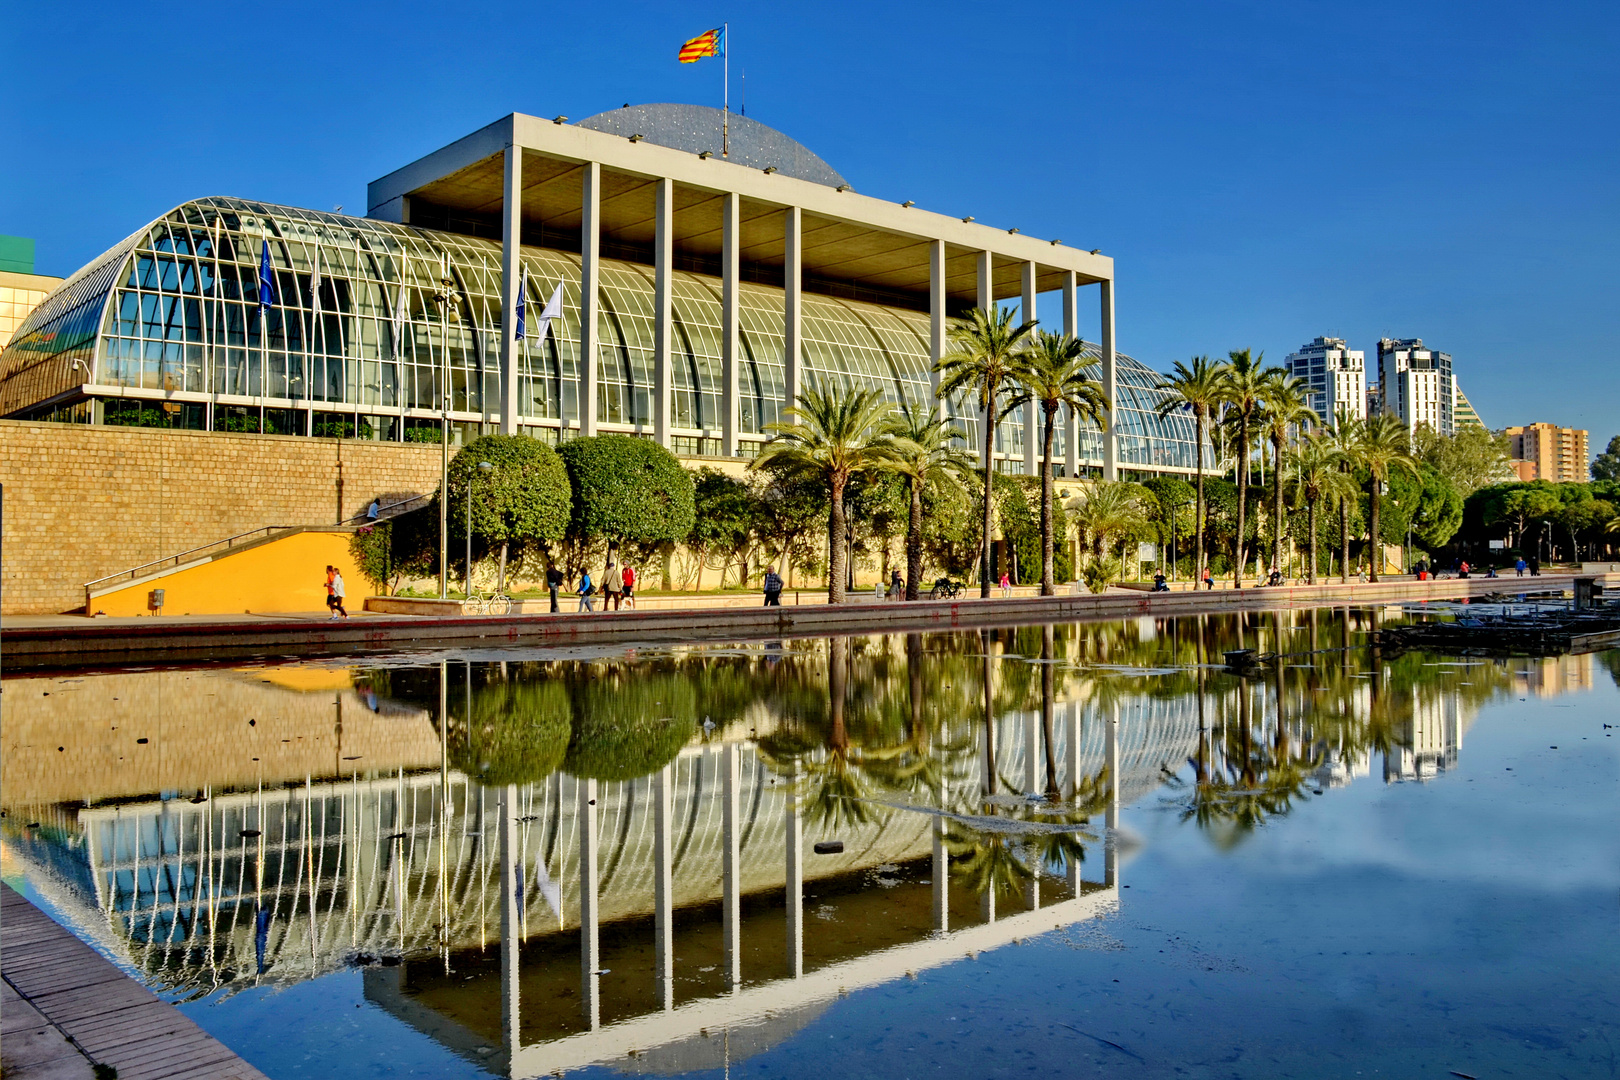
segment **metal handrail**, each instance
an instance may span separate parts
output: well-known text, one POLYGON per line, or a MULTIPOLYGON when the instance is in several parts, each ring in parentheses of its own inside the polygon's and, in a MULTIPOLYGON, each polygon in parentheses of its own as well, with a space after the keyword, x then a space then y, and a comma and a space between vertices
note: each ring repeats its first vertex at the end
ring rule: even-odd
POLYGON ((236 546, 244 538, 304 527, 288 525, 270 525, 260 527, 217 541, 190 549, 174 555, 140 565, 134 568, 85 583, 84 588, 88 591, 105 583, 126 578, 133 580, 152 570, 182 563, 186 559, 199 553, 223 545, 228 548, 236 546))
MULTIPOLYGON (((422 493, 399 501, 378 507, 377 520, 381 520, 384 513, 390 510, 423 500, 431 498, 432 493, 422 493)), ((369 520, 367 516, 368 511, 362 511, 338 523, 347 524, 355 522, 365 523, 369 520)))

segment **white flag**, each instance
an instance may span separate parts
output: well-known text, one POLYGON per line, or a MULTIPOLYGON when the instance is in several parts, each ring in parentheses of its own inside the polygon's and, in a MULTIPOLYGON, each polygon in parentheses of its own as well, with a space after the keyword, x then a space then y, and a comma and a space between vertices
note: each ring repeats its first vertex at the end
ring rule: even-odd
POLYGON ((319 318, 321 311, 321 298, 320 294, 321 278, 321 272, 320 263, 321 253, 319 240, 317 239, 314 251, 310 281, 310 288, 312 299, 312 321, 319 318))
POLYGON ((560 316, 563 296, 563 285, 560 281, 554 292, 537 319, 535 338, 538 342, 544 343, 552 320, 560 316))
POLYGON ((397 290, 396 303, 392 321, 393 327, 394 354, 396 360, 402 358, 401 343, 409 313, 406 289, 406 281, 408 277, 408 257, 402 263, 402 268, 397 290))

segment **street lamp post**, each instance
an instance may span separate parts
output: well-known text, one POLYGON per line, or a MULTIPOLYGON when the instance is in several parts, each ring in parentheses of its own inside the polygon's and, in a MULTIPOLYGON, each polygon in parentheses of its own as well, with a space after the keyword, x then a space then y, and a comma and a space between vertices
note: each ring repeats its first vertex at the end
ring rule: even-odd
POLYGON ((441 471, 439 533, 439 577, 440 599, 447 599, 448 567, 447 511, 448 487, 450 383, 448 327, 452 307, 458 297, 446 260, 440 280, 440 287, 433 295, 434 302, 439 306, 441 314, 441 471))
MULTIPOLYGON (((471 514, 473 478, 474 474, 469 473, 465 515, 466 531, 466 567, 464 597, 471 599, 472 549, 471 514)), ((478 463, 478 470, 487 474, 494 469, 493 464, 486 461, 478 463)))

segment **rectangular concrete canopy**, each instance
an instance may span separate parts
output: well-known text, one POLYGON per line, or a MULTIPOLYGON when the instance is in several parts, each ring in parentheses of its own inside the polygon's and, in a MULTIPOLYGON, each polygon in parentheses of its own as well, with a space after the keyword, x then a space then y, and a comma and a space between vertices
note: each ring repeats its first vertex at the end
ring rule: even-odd
POLYGON ((664 177, 674 182, 673 246, 676 258, 700 264, 721 256, 723 196, 735 192, 741 200, 740 259, 745 275, 767 280, 784 265, 786 211, 790 206, 802 209, 802 271, 807 291, 822 291, 817 282, 833 283, 885 300, 927 309, 931 240, 945 243, 945 294, 952 310, 974 306, 978 298, 978 264, 981 252, 992 253, 992 297, 997 300, 1021 295, 1025 264, 1034 264, 1037 291, 1061 289, 1067 271, 1082 285, 1113 280, 1112 259, 1043 240, 790 177, 607 133, 514 113, 368 185, 368 216, 501 239, 506 149, 521 149, 521 212, 524 242, 578 251, 582 214, 582 182, 587 162, 600 163, 600 224, 603 253, 652 263, 656 185, 664 177))

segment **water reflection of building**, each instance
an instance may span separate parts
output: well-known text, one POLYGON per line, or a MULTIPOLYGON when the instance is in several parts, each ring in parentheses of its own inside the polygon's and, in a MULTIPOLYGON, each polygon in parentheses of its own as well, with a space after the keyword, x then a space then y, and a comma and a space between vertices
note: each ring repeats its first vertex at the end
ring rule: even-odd
POLYGON ((1108 910, 1117 902, 1117 865, 1100 841, 1095 864, 1045 862, 1029 886, 992 904, 951 881, 938 806, 974 805, 988 774, 1011 799, 1044 788, 1049 755, 1062 788, 1109 776, 1108 824, 1121 800, 1150 791, 1196 740, 1197 720, 1187 702, 1120 696, 1115 703, 1054 701, 1050 743, 1039 711, 1001 711, 988 726, 963 718, 941 789, 876 790, 863 821, 820 822, 809 814, 814 759, 797 778, 751 743, 716 732, 647 777, 608 782, 555 774, 535 784, 485 789, 446 765, 436 716, 352 688, 341 673, 326 672, 331 685, 287 687, 256 673, 141 673, 81 681, 62 707, 69 680, 8 680, 8 701, 43 703, 6 731, 7 853, 76 925, 169 990, 199 995, 257 983, 285 984, 361 964, 370 999, 473 1059, 523 1076, 648 1051, 647 1062, 697 1059, 710 1048, 698 1032, 770 1013, 784 1032, 838 995, 1108 910), (77 740, 73 765, 59 774, 41 736, 66 724, 77 740), (815 854, 820 840, 842 841, 842 853, 815 854), (994 769, 982 765, 985 744, 994 744, 994 769))
POLYGON ((1586 654, 1533 658, 1515 658, 1512 662, 1514 670, 1514 688, 1519 694, 1540 697, 1553 697, 1569 692, 1592 690, 1598 669, 1596 652, 1586 654))
POLYGON ((1413 688, 1410 717, 1399 724, 1396 733, 1399 742, 1385 751, 1383 776, 1386 783, 1410 780, 1426 781, 1456 766, 1463 734, 1474 718, 1472 711, 1465 719, 1457 696, 1424 694, 1413 688))

